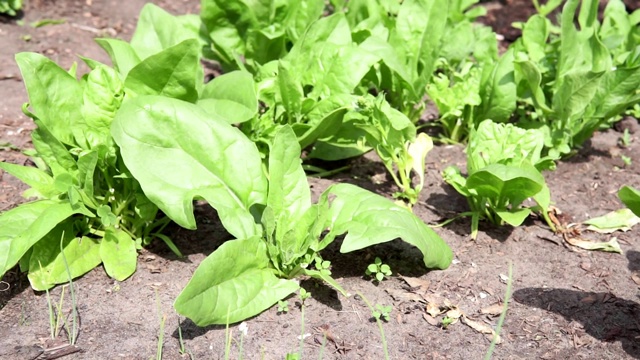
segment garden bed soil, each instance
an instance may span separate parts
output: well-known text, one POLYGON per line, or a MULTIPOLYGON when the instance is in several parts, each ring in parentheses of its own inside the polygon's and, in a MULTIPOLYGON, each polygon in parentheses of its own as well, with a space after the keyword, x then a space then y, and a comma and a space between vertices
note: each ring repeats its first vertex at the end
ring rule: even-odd
MULTIPOLYGON (((616 234, 624 253, 589 252, 568 246, 560 235, 553 234, 543 222, 533 219, 520 228, 482 226, 476 242, 469 239, 470 220, 462 218, 436 230, 454 250, 455 260, 448 270, 428 272, 421 264, 421 254, 398 240, 349 254, 340 254, 336 244, 322 254, 333 263, 333 275, 353 295, 346 299, 326 286, 308 280, 301 283, 313 296, 305 302, 303 330, 298 296, 289 299, 289 312, 280 314, 275 307, 247 321, 248 331, 242 342, 242 353, 245 359, 280 359, 299 350, 301 333, 311 335, 304 338, 302 359, 383 359, 383 341, 362 296, 372 304, 393 305, 389 320, 382 325, 391 359, 482 359, 489 349, 491 338, 460 322, 441 328, 426 312, 425 299, 461 310, 471 320, 495 327, 498 317, 480 313, 484 309, 494 313, 505 300, 508 266, 513 265, 513 290, 501 335, 502 341, 492 353, 495 359, 640 359, 640 228, 616 234), (394 275, 378 284, 364 277, 364 269, 377 256, 390 265, 394 275), (423 288, 412 288, 402 277, 423 279, 423 288)), ((65 359, 154 359, 161 334, 164 359, 222 359, 225 354, 225 327, 215 326, 200 328, 175 313, 171 304, 190 278, 199 263, 229 237, 205 203, 197 207, 198 231, 189 231, 173 226, 168 233, 186 256, 179 260, 162 242, 141 251, 135 275, 123 282, 113 281, 101 267, 74 281, 80 322, 78 351, 65 359), (181 355, 180 337, 186 353, 181 355)), ((0 161, 25 164, 30 162, 19 150, 31 147, 29 134, 35 125, 19 111, 27 96, 12 54, 22 51, 35 51, 46 55, 65 67, 70 67, 79 54, 108 63, 108 58, 92 40, 97 36, 114 36, 129 39, 144 0, 114 1, 32 1, 27 4, 22 26, 13 20, 0 23, 0 161), (65 24, 33 28, 27 24, 41 19, 66 19, 65 24)), ((633 133, 630 147, 617 146, 622 133, 611 130, 597 134, 574 156, 559 163, 556 171, 544 173, 557 208, 564 212, 560 219, 577 223, 622 207, 615 193, 623 185, 640 186, 640 132, 633 133), (625 165, 620 156, 631 157, 631 165, 625 165)), ((49 340, 49 313, 46 294, 32 291, 25 276, 14 269, 7 273, 0 284, 0 359, 34 359, 56 344, 49 340)), ((438 223, 468 209, 465 200, 444 183, 439 173, 448 165, 466 166, 462 146, 438 146, 428 155, 427 183, 414 213, 430 224, 438 223)), ((381 164, 372 155, 350 162, 351 169, 330 179, 309 179, 315 196, 335 181, 352 182, 389 197, 395 190, 381 164)), ((527 1, 490 2, 491 13, 483 20, 496 26, 498 33, 510 31, 504 24, 526 19, 532 10, 527 1)), ((24 202, 20 194, 26 187, 9 175, 0 173, 0 212, 24 202)), ((154 1, 174 14, 198 13, 198 1, 154 1)), ((236 323, 228 328, 232 338, 230 358, 239 358, 240 332, 236 323)), ((584 232, 585 237, 606 242, 611 236, 584 232)), ((70 313, 68 288, 64 300, 65 315, 70 313)), ((52 289, 51 296, 56 301, 64 287, 52 289)), ((63 332, 58 340, 67 339, 63 332)))

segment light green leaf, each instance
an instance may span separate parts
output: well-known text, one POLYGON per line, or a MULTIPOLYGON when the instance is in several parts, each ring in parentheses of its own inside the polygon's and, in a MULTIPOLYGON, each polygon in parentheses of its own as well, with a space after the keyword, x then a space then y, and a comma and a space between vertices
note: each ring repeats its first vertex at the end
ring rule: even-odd
POLYGON ((94 192, 94 173, 97 165, 98 159, 98 153, 95 151, 90 151, 82 154, 78 157, 77 166, 78 164, 78 179, 82 188, 84 192, 88 197, 93 198, 94 192))
POLYGON ((156 5, 147 3, 143 8, 139 16, 136 28, 131 40, 131 45, 142 60, 189 39, 198 39, 196 34, 188 27, 183 25, 183 21, 177 17, 173 16, 156 5))
MULTIPOLYGON (((69 203, 63 203, 58 201, 48 200, 41 200, 35 202, 24 204, 1 214, 0 217, 0 277, 4 275, 6 271, 13 267, 28 250, 36 243, 46 235, 57 225, 73 214, 81 212, 83 210, 74 210, 69 203)), ((84 214, 88 216, 93 216, 90 214, 84 214)))
POLYGON ((207 111, 226 121, 231 124, 240 123, 250 120, 258 113, 258 101, 255 83, 251 74, 243 71, 234 71, 222 75, 215 78, 204 86, 203 91, 197 103, 207 111))
POLYGON ((35 120, 37 127, 32 133, 32 140, 37 153, 38 157, 42 158, 51 171, 54 176, 70 173, 74 174, 77 173, 77 165, 75 160, 62 142, 58 140, 40 120, 35 120))
POLYGON ((42 55, 34 53, 18 53, 15 57, 21 72, 29 96, 30 104, 35 114, 60 142, 70 145, 76 144, 72 131, 77 120, 82 119, 80 112, 82 101, 82 90, 76 79, 55 63, 42 55))
POLYGON ((628 68, 620 67, 615 70, 605 74, 602 79, 594 97, 594 101, 597 108, 594 116, 609 119, 613 118, 621 114, 627 109, 640 102, 640 93, 637 91, 640 87, 640 67, 628 68))
POLYGON ((105 236, 100 243, 100 257, 103 263, 105 270, 109 276, 119 281, 123 281, 135 272, 137 263, 137 254, 135 242, 128 234, 121 230, 112 227, 108 227, 105 232, 105 236))
POLYGON ((83 134, 86 139, 87 144, 92 148, 103 145, 108 147, 112 145, 112 140, 110 134, 110 127, 116 112, 119 108, 124 97, 124 87, 122 82, 114 70, 103 65, 99 65, 89 73, 84 84, 82 112, 86 126, 86 129, 83 134))
MULTIPOLYGON (((553 109, 557 114, 560 119, 569 119, 580 114, 589 106, 601 84, 601 79, 604 73, 595 73, 591 72, 583 73, 578 73, 572 72, 558 80, 559 86, 553 98, 553 109)), ((579 129, 569 129, 574 131, 579 129)))
POLYGON ((426 1, 422 0, 410 0, 402 2, 396 21, 396 28, 391 34, 389 41, 397 50, 412 74, 412 84, 417 93, 426 86, 432 75, 441 48, 447 17, 449 2, 445 0, 426 1))
POLYGON ((342 125, 335 134, 328 138, 320 139, 314 143, 311 151, 308 157, 331 161, 339 160, 359 156, 371 150, 364 140, 366 136, 366 131, 356 125, 356 121, 350 120, 344 120, 342 125))
POLYGON ((265 242, 257 235, 248 239, 227 241, 204 260, 196 270, 193 276, 175 301, 174 306, 178 313, 189 318, 200 327, 212 324, 230 324, 243 320, 260 313, 298 289, 299 285, 295 281, 278 279, 270 268, 265 242))
POLYGON ((339 184, 331 186, 322 196, 334 197, 331 201, 330 210, 332 215, 328 225, 330 232, 327 237, 336 236, 347 233, 340 250, 345 253, 361 249, 373 245, 390 241, 399 238, 408 243, 415 246, 422 252, 424 264, 428 268, 444 269, 448 267, 452 259, 453 255, 446 243, 430 228, 421 220, 405 208, 400 206, 385 198, 350 184, 339 184))
POLYGON ((624 186, 618 191, 618 196, 621 200, 636 216, 640 216, 640 191, 634 188, 628 186, 624 186))
POLYGON ((513 166, 501 164, 491 164, 471 174, 466 181, 466 187, 471 190, 480 197, 496 200, 495 206, 500 207, 507 203, 513 206, 518 206, 526 199, 535 195, 541 191, 545 182, 543 177, 533 166, 529 165, 513 166))
POLYGON ((492 66, 486 65, 483 69, 483 74, 480 86, 480 96, 482 100, 481 104, 476 110, 474 120, 478 122, 488 119, 498 122, 504 122, 508 121, 515 109, 517 100, 516 85, 514 77, 514 51, 510 50, 501 56, 499 61, 492 66))
POLYGON ((67 283, 72 279, 83 275, 97 266, 101 263, 100 254, 100 245, 96 240, 88 237, 76 238, 72 231, 74 226, 70 223, 59 226, 35 244, 30 258, 28 278, 33 289, 37 291, 43 291, 58 284, 67 283), (63 246, 65 260, 60 250, 60 243, 64 230, 63 246))
MULTIPOLYGON (((269 186, 267 204, 274 212, 276 219, 292 223, 301 217, 308 210, 311 205, 311 195, 305 172, 302 167, 300 156, 301 150, 295 135, 290 126, 283 126, 275 135, 270 148, 269 159, 269 186)), ((278 222, 279 226, 286 226, 289 224, 283 224, 278 222)))
POLYGON ((531 211, 529 208, 519 208, 515 210, 501 210, 497 209, 495 212, 502 220, 509 224, 513 226, 518 226, 522 224, 526 218, 530 215, 531 211))
POLYGON ((114 67, 118 72, 123 80, 127 75, 131 69, 142 61, 136 52, 130 44, 124 41, 117 39, 98 38, 94 40, 109 54, 114 67))
POLYGON ((195 103, 198 98, 197 85, 199 64, 199 44, 197 40, 190 39, 150 56, 134 67, 128 74, 124 83, 125 88, 128 94, 143 95, 162 95, 195 103))
MULTIPOLYGON (((304 124, 300 123, 291 125, 298 136, 298 140, 301 148, 305 148, 315 143, 320 138, 325 138, 334 134, 340 129, 344 117, 348 110, 347 108, 338 108, 326 114, 320 119, 311 123, 304 124)), ((321 101, 318 105, 319 105, 323 102, 321 101)))
POLYGON ((279 93, 282 101, 282 105, 287 112, 290 118, 298 120, 302 114, 302 103, 304 99, 304 95, 302 85, 297 77, 295 72, 292 69, 293 65, 289 62, 285 60, 278 60, 278 73, 276 81, 278 86, 279 93))
POLYGON ((196 197, 203 198, 216 209, 225 228, 233 235, 239 238, 252 236, 260 232, 252 213, 261 205, 266 204, 267 182, 262 170, 261 160, 257 147, 241 132, 224 121, 211 116, 199 107, 179 100, 156 96, 143 96, 124 103, 112 124, 112 135, 121 149, 122 156, 127 167, 139 182, 145 194, 168 216, 182 226, 191 229, 196 228, 192 202, 196 197))
POLYGON ((304 274, 311 277, 325 282, 335 289, 339 292, 346 297, 351 296, 335 279, 325 272, 321 271, 308 269, 304 269, 304 274))
POLYGON ((488 165, 509 160, 509 162, 516 165, 521 162, 527 161, 536 166, 542 160, 540 155, 544 145, 544 135, 540 130, 534 129, 527 130, 513 126, 512 124, 506 124, 496 123, 490 120, 485 120, 480 124, 476 130, 471 133, 469 142, 467 147, 468 159, 467 169, 470 174, 488 165))
POLYGON ((51 198, 61 193, 55 189, 53 179, 49 174, 37 168, 22 166, 5 162, 0 162, 0 169, 1 169, 14 176, 32 188, 29 193, 38 197, 51 198), (34 189, 36 193, 33 192, 34 189))
POLYGON ((626 231, 631 230, 632 227, 640 222, 640 217, 636 216, 630 209, 626 208, 610 212, 602 216, 590 219, 582 223, 589 225, 586 230, 589 230, 601 233, 611 233, 617 231, 626 231))

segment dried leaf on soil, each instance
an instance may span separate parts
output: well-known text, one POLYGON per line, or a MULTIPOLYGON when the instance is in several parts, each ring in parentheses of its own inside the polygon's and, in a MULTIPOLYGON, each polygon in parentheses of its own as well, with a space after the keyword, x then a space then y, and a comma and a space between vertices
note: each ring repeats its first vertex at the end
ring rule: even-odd
POLYGON ((492 305, 485 308, 481 309, 480 313, 487 315, 497 316, 501 314, 503 309, 503 305, 499 303, 496 303, 492 305))
POLYGON ((427 306, 426 311, 430 316, 434 318, 438 316, 443 313, 438 305, 434 303, 428 303, 427 306))
POLYGON ((424 302, 424 301, 423 297, 418 294, 401 290, 393 289, 386 289, 385 291, 396 301, 405 301, 424 302))
POLYGON ((417 292, 421 292, 424 293, 429 289, 431 281, 429 280, 418 278, 401 276, 401 277, 411 288, 417 292))
POLYGON ((435 326, 439 326, 439 321, 435 318, 431 316, 430 315, 425 313, 424 315, 423 313, 423 317, 430 325, 435 326))
POLYGON ((640 273, 636 272, 634 272, 631 277, 634 282, 638 285, 640 285, 640 273))
POLYGON ((595 242, 587 240, 577 237, 564 236, 565 241, 572 245, 586 250, 601 251, 609 252, 622 253, 622 251, 616 237, 611 238, 608 242, 595 242))
POLYGON ((496 337, 496 343, 499 344, 502 342, 500 336, 496 334, 494 330, 489 326, 480 322, 479 322, 472 320, 465 316, 462 317, 462 322, 476 331, 483 334, 489 334, 493 337, 496 337))

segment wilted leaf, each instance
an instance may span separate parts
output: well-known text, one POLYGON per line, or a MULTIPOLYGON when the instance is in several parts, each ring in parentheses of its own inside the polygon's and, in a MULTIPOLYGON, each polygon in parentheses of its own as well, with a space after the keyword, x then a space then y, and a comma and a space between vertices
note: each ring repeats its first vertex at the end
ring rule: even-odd
POLYGON ((464 316, 464 315, 461 310, 457 309, 459 308, 455 308, 447 311, 446 314, 447 317, 453 320, 451 323, 452 324, 456 323, 458 320, 459 319, 464 316))
POLYGON ((565 235, 565 240, 572 245, 586 250, 599 251, 611 252, 622 253, 622 251, 616 237, 611 238, 608 242, 596 242, 585 240, 581 238, 572 238, 565 235))
POLYGON ((430 325, 435 326, 439 326, 439 321, 435 318, 430 315, 425 313, 424 315, 423 313, 423 317, 430 325))
POLYGON ((429 289, 431 281, 426 279, 417 278, 401 276, 401 277, 411 288, 423 293, 427 291, 429 289))
POLYGON ((640 222, 640 217, 637 217, 629 208, 625 208, 610 212, 605 215, 587 220, 584 224, 590 225, 587 229, 595 232, 604 233, 611 233, 615 231, 627 231, 640 222))
POLYGON ((481 309, 480 313, 487 315, 497 316, 500 315, 503 309, 503 305, 499 303, 496 303, 488 307, 481 309))
POLYGON ((444 312, 442 310, 441 312, 439 305, 434 303, 428 303, 426 309, 427 314, 434 318, 438 316, 444 312))
POLYGON ((422 297, 423 296, 418 295, 418 294, 401 290, 393 289, 388 289, 384 290, 395 300, 398 301, 409 301, 422 302, 424 301, 422 297))
POLYGON ((483 334, 489 334, 496 338, 496 344, 500 344, 502 342, 500 336, 496 334, 494 330, 489 326, 485 324, 472 320, 465 316, 462 317, 462 322, 476 331, 483 334))

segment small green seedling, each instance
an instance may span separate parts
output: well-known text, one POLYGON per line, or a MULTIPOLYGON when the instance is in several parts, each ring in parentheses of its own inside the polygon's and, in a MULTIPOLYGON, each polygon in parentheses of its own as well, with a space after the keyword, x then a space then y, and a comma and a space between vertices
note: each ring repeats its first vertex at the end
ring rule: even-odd
POLYGON ((389 315, 392 310, 392 306, 385 306, 377 304, 376 305, 375 309, 372 313, 372 316, 377 320, 383 320, 386 322, 390 321, 389 320, 389 315))
POLYGON ((305 300, 309 298, 311 296, 311 292, 307 292, 304 288, 300 288, 299 295, 302 302, 304 305, 305 300))
POLYGON ((378 257, 376 257, 374 263, 369 264, 365 272, 367 276, 374 276, 377 281, 380 282, 386 277, 389 277, 392 273, 389 265, 383 264, 381 259, 378 257))
POLYGON ((330 261, 324 260, 321 257, 317 256, 315 258, 315 266, 318 271, 322 274, 323 274, 330 277, 331 273, 330 269, 331 265, 330 261))
POLYGON ((625 147, 625 148, 630 146, 631 142, 631 136, 629 130, 630 129, 624 129, 624 131, 619 141, 620 146, 625 147))
POLYGON ((623 155, 621 155, 621 159, 623 162, 625 167, 627 167, 631 166, 632 163, 632 159, 630 157, 623 155))
POLYGON ((288 301, 284 300, 285 301, 278 301, 278 304, 277 309, 278 313, 286 313, 289 311, 289 307, 288 301))
POLYGON ((442 320, 442 321, 441 325, 443 329, 448 329, 446 328, 456 320, 447 316, 445 316, 442 320))

